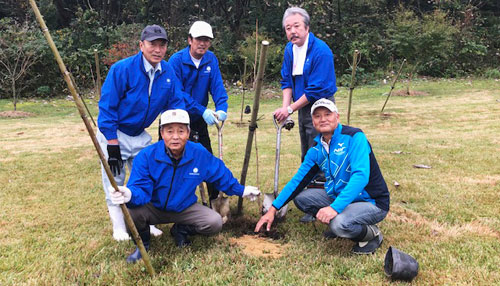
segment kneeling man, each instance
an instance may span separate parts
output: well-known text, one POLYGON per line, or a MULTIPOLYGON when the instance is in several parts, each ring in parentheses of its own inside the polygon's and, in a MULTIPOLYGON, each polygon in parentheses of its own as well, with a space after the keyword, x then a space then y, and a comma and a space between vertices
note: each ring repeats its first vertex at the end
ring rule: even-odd
POLYGON ((358 254, 373 254, 381 244, 383 239, 382 235, 376 224, 384 219, 389 210, 389 192, 377 162, 370 144, 361 129, 341 125, 337 108, 333 102, 327 99, 320 99, 313 104, 311 110, 313 125, 320 134, 315 139, 317 144, 309 149, 298 171, 274 201, 272 207, 257 223, 255 230, 257 233, 265 223, 268 231, 278 210, 293 199, 295 204, 301 211, 314 216, 321 222, 329 225, 328 229, 324 234, 327 238, 341 237, 350 239, 357 242, 351 251, 358 254), (306 192, 301 192, 320 168, 325 174, 326 178, 325 189, 310 189, 306 192))
MULTIPOLYGON (((147 147, 141 151, 135 159, 127 187, 119 187, 119 191, 110 188, 111 197, 114 204, 127 203, 128 208, 146 249, 149 249, 150 239, 149 225, 169 223, 174 223, 171 232, 178 247, 182 247, 190 244, 188 236, 196 234, 211 235, 218 233, 222 228, 222 218, 217 212, 205 206, 197 204, 196 187, 203 181, 212 183, 220 190, 229 195, 236 195, 253 199, 261 193, 256 187, 240 185, 222 161, 211 154, 200 144, 188 141, 190 132, 188 114, 185 110, 176 109, 164 112, 161 116, 161 133, 163 140, 147 147)), ((142 258, 138 248, 127 258, 127 262, 133 263, 142 258)))

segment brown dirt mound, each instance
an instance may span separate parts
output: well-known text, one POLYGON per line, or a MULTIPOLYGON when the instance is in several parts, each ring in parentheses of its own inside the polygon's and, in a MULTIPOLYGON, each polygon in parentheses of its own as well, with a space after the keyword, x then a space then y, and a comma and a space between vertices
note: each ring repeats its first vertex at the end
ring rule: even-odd
POLYGON ((429 96, 430 94, 426 92, 410 90, 410 94, 408 94, 406 89, 402 90, 394 90, 392 93, 392 95, 397 96, 406 96, 410 97, 415 96, 429 96))
POLYGON ((0 118, 22 118, 34 116, 34 114, 29 112, 19 111, 2 111, 4 112, 0 112, 0 118))
POLYGON ((238 246, 242 247, 244 253, 250 256, 262 257, 271 258, 278 258, 282 256, 288 246, 287 244, 283 245, 276 243, 274 243, 263 237, 247 235, 242 236, 237 238, 230 238, 230 243, 238 246))

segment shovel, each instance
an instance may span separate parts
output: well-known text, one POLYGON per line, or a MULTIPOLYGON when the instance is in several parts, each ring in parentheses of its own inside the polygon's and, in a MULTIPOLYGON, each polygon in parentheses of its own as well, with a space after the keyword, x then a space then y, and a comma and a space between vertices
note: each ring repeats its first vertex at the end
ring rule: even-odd
MULTIPOLYGON (((272 205, 272 202, 276 199, 278 195, 279 173, 280 151, 281 139, 281 131, 284 126, 286 130, 290 130, 293 128, 294 124, 293 120, 289 117, 282 123, 278 122, 274 116, 273 121, 275 126, 277 130, 276 149, 275 169, 274 180, 274 188, 273 193, 268 194, 264 194, 263 204, 262 209, 262 214, 266 214, 272 205)), ((286 214, 288 208, 288 204, 284 206, 277 212, 276 217, 278 219, 284 218, 286 214)))
MULTIPOLYGON (((211 206, 216 212, 220 214, 223 220, 223 223, 227 223, 228 217, 230 213, 229 202, 228 198, 224 196, 222 192, 219 192, 218 197, 210 201, 211 206)), ((221 121, 220 126, 218 123, 214 123, 217 128, 218 132, 218 141, 219 159, 223 160, 223 152, 222 148, 223 144, 222 135, 222 130, 224 126, 225 121, 221 121)))

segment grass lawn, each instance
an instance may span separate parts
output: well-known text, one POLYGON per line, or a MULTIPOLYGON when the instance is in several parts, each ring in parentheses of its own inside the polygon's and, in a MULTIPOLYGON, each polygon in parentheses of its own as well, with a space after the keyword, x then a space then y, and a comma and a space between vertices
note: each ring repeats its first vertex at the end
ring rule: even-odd
MULTIPOLYGON (((47 101, 33 100, 18 103, 18 110, 34 113, 33 117, 0 119, 0 285, 66 285, 70 284, 185 285, 403 285, 403 282, 390 283, 383 272, 384 254, 391 245, 415 257, 420 264, 420 271, 413 285, 500 285, 500 211, 500 82, 491 80, 453 80, 431 81, 420 80, 413 83, 414 89, 428 94, 413 97, 394 96, 390 98, 383 115, 379 113, 389 89, 388 85, 359 87, 355 89, 350 125, 363 129, 371 143, 391 193, 391 212, 380 225, 385 238, 383 245, 373 256, 357 256, 350 253, 352 242, 341 239, 325 240, 322 235, 325 225, 302 224, 297 221, 303 215, 291 204, 286 220, 277 227, 283 237, 273 242, 283 246, 281 254, 274 258, 249 255, 234 239, 249 231, 259 217, 257 202, 244 201, 244 218, 235 218, 215 237, 195 237, 191 248, 177 249, 168 233, 170 225, 160 225, 165 234, 152 240, 151 259, 157 274, 151 279, 142 263, 127 265, 124 258, 135 248, 131 242, 118 243, 113 240, 101 183, 99 161, 73 102, 63 99, 47 101), (432 169, 415 169, 416 164, 430 165, 432 169), (401 185, 397 189, 394 185, 395 180, 401 185)), ((257 130, 260 188, 265 192, 271 192, 273 187, 275 132, 270 113, 281 104, 280 90, 270 88, 265 90, 260 109, 261 119, 257 130)), ((238 179, 241 171, 248 128, 238 127, 241 93, 230 89, 229 118, 224 130, 224 160, 238 179)), ((300 163, 300 152, 298 128, 283 132, 280 173, 281 188, 293 176, 300 163)), ((348 90, 342 87, 336 95, 342 123, 346 124, 348 90)), ((256 185, 255 151, 253 152, 246 184, 256 185)), ((12 109, 11 101, 0 100, 0 112, 12 109)), ((211 130, 213 150, 217 150, 216 127, 211 130)), ((96 102, 88 103, 93 115, 97 114, 96 102)), ((251 105, 252 93, 246 92, 247 103, 251 105)), ((150 128, 150 133, 156 139, 156 128, 150 128)), ((234 212, 237 199, 232 198, 231 204, 234 212)))

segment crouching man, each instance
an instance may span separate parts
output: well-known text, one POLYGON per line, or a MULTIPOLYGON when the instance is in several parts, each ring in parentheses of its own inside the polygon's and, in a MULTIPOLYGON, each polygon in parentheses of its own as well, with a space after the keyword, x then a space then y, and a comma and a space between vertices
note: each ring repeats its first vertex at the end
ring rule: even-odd
POLYGON ((329 238, 339 237, 351 239, 356 242, 352 250, 356 254, 372 254, 381 245, 383 238, 379 228, 375 225, 385 218, 389 210, 389 192, 370 145, 364 133, 360 129, 341 125, 337 108, 333 102, 327 99, 320 99, 313 104, 311 108, 312 119, 314 128, 320 133, 314 140, 318 143, 308 150, 304 160, 296 174, 273 202, 273 206, 257 223, 255 230, 257 233, 265 223, 268 231, 278 210, 293 199, 295 204, 301 211, 314 216, 323 223, 328 224, 329 228, 325 231, 324 235, 329 238), (310 189, 306 192, 301 192, 320 168, 325 174, 326 178, 325 189, 310 189))
MULTIPOLYGON (((149 249, 150 241, 149 225, 169 223, 175 223, 170 231, 178 247, 182 247, 190 244, 189 236, 194 234, 211 235, 218 233, 222 227, 222 218, 218 213, 209 208, 197 203, 196 188, 202 181, 213 183, 220 190, 229 195, 237 195, 254 200, 261 192, 255 187, 240 185, 222 161, 211 154, 200 144, 188 141, 190 132, 188 112, 177 109, 164 112, 161 116, 161 133, 163 140, 147 147, 141 151, 135 159, 129 180, 126 187, 119 187, 119 191, 110 188, 111 197, 114 204, 127 203, 128 208, 146 249, 149 249)), ((127 262, 133 263, 142 258, 137 247, 134 252, 127 258, 127 262)))

